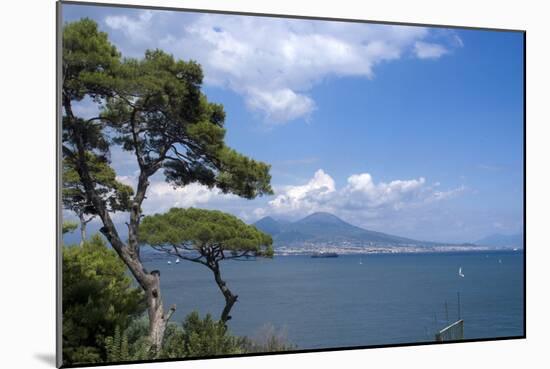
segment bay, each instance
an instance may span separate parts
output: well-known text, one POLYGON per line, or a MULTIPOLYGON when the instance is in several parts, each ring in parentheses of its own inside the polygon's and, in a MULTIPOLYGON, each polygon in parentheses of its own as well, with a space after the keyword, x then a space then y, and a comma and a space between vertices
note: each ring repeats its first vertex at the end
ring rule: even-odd
MULTIPOLYGON (((222 274, 229 287, 239 298, 232 311, 229 326, 233 334, 254 337, 259 336, 272 326, 300 349, 364 346, 433 341, 436 332, 461 317, 465 322, 465 339, 478 339, 517 336, 523 335, 523 252, 494 252, 341 255, 337 258, 312 258, 308 256, 276 256, 272 259, 222 262, 222 274), (461 266, 464 277, 459 276, 458 271, 461 266), (458 302, 460 293, 460 313, 458 302)), ((186 261, 175 264, 175 258, 164 256, 145 261, 146 268, 161 270, 161 284, 165 306, 178 305, 172 321, 181 322, 187 314, 195 310, 203 316, 208 313, 218 318, 224 305, 224 300, 215 283, 211 272, 202 265, 186 261)))

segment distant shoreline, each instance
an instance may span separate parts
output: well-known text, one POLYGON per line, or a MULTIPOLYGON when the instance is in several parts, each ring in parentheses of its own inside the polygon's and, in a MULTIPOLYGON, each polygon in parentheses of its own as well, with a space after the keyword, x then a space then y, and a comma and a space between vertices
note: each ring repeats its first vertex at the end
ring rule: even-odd
POLYGON ((431 254, 446 253, 495 252, 506 252, 523 253, 523 248, 516 248, 504 247, 500 248, 490 247, 483 247, 479 246, 475 247, 432 247, 418 248, 396 247, 369 249, 339 249, 333 248, 305 249, 287 249, 275 248, 274 253, 275 256, 309 256, 315 253, 335 253, 339 255, 371 255, 394 254, 431 254))
MULTIPOLYGON (((502 253, 504 252, 520 254, 524 252, 523 248, 501 247, 499 248, 495 247, 478 246, 476 247, 470 246, 428 247, 405 247, 393 246, 394 247, 362 248, 353 248, 342 249, 322 247, 316 248, 293 248, 275 247, 274 252, 274 257, 293 256, 310 256, 317 253, 335 253, 339 256, 344 256, 361 255, 365 256, 372 255, 395 255, 448 254, 483 253, 502 253)), ((146 251, 141 253, 144 261, 161 260, 169 259, 174 257, 174 255, 169 255, 146 247, 146 251)))

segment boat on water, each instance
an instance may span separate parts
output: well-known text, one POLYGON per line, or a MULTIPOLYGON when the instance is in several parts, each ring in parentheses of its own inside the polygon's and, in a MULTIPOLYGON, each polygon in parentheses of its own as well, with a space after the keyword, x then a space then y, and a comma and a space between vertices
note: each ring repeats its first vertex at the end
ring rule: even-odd
POLYGON ((171 261, 167 261, 167 264, 170 264, 168 265, 172 264, 171 261))
POLYGON ((337 253, 333 252, 316 252, 311 255, 312 258, 334 258, 339 256, 337 253))
POLYGON ((465 276, 462 271, 462 267, 460 267, 458 273, 459 276, 463 278, 465 276))
POLYGON ((178 257, 175 261, 176 265, 177 264, 181 261, 180 260, 178 257))

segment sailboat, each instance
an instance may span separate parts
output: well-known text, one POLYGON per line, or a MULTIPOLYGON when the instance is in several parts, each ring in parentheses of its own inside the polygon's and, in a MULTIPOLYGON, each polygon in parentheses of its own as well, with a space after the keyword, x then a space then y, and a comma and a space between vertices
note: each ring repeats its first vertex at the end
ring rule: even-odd
POLYGON ((178 257, 175 262, 177 265, 180 261, 180 260, 178 257))
POLYGON ((362 258, 360 258, 359 264, 362 265, 363 263, 362 262, 362 258))
POLYGON ((171 261, 168 261, 167 264, 171 264, 171 261))
POLYGON ((460 267, 458 273, 459 276, 461 277, 465 277, 465 276, 462 271, 462 267, 460 267))

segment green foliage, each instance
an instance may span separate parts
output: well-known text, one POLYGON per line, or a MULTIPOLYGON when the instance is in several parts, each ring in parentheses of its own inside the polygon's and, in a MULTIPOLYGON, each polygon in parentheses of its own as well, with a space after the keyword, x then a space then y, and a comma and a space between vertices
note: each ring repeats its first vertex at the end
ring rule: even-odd
POLYGON ((116 94, 108 98, 105 108, 102 113, 104 120, 113 130, 115 136, 113 142, 120 144, 126 150, 135 153, 142 169, 159 168, 161 163, 167 181, 177 186, 183 186, 195 182, 211 187, 216 186, 226 193, 233 193, 246 198, 253 198, 260 195, 273 193, 270 184, 269 165, 256 161, 236 152, 225 145, 225 130, 224 126, 225 114, 221 105, 208 102, 207 98, 201 91, 203 75, 200 65, 193 61, 176 60, 173 56, 160 50, 147 50, 143 59, 125 59, 117 70, 116 94))
MULTIPOLYGON (((120 54, 113 44, 109 42, 107 34, 99 31, 97 24, 91 19, 85 18, 79 21, 65 24, 63 30, 62 74, 63 79, 62 102, 64 113, 62 125, 63 131, 62 135, 64 164, 64 206, 69 207, 84 208, 86 214, 91 214, 93 210, 88 202, 80 198, 84 187, 78 188, 79 177, 77 171, 79 164, 78 150, 75 143, 80 142, 82 149, 86 151, 83 160, 91 165, 91 171, 95 177, 102 177, 102 173, 110 177, 107 161, 110 143, 104 131, 104 124, 96 117, 86 120, 74 115, 72 108, 72 103, 81 100, 87 96, 99 104, 108 96, 113 95, 116 82, 115 74, 120 65, 120 54), (71 200, 77 200, 71 204, 71 200)), ((102 178, 104 182, 98 185, 103 188, 107 182, 113 182, 107 178, 102 178)), ((106 186, 112 188, 117 186, 106 186)))
POLYGON ((128 337, 126 332, 121 333, 120 327, 116 325, 114 336, 110 336, 105 339, 105 345, 107 356, 106 362, 127 361, 132 359, 129 352, 128 337))
MULTIPOLYGON (((162 350, 156 358, 163 359, 225 355, 245 353, 259 353, 295 350, 296 346, 289 343, 283 330, 277 331, 272 324, 267 324, 260 329, 257 335, 253 338, 233 336, 223 322, 215 320, 208 314, 202 320, 197 312, 193 312, 186 317, 181 325, 174 323, 169 323, 166 330, 162 350)), ((107 354, 107 362, 150 360, 155 358, 150 349, 150 345, 147 338, 148 322, 146 318, 134 319, 127 329, 123 331, 117 325, 114 335, 105 338, 105 350, 107 354)))
POLYGON ((183 324, 183 339, 186 356, 193 357, 210 356, 243 353, 239 344, 240 340, 236 337, 229 335, 226 327, 223 322, 214 320, 208 313, 202 320, 197 312, 189 314, 183 324))
MULTIPOLYGON (((209 314, 202 320, 196 311, 187 316, 182 325, 174 323, 169 323, 166 330, 162 349, 157 358, 178 358, 208 356, 242 353, 244 339, 230 335, 222 322, 213 320, 209 314)), ((123 332, 117 325, 114 335, 105 339, 105 347, 107 354, 107 362, 139 360, 147 360, 155 358, 153 353, 149 351, 150 347, 147 337, 147 327, 148 323, 146 319, 137 319, 123 332)))
MULTIPOLYGON (((116 248, 136 248, 137 221, 141 216, 141 203, 146 196, 148 179, 162 168, 167 181, 175 186, 198 183, 251 199, 271 192, 269 165, 249 158, 227 147, 225 143, 225 114, 222 105, 211 103, 201 91, 203 75, 200 65, 195 62, 178 60, 161 50, 148 50, 143 59, 123 59, 105 32, 100 32, 96 23, 88 18, 63 26, 62 87, 63 123, 63 156, 66 166, 64 190, 70 206, 77 204, 89 214, 101 213, 105 232, 116 248), (110 150, 114 144, 135 155, 140 173, 135 196, 130 190, 119 185, 109 164, 110 150), (126 209, 130 200, 134 211, 127 244, 121 240, 111 224, 109 212, 126 209), (86 120, 73 113, 73 104, 87 97, 92 98, 101 110, 100 116, 86 120)), ((142 296, 135 290, 131 290, 123 265, 112 251, 107 250, 100 239, 96 237, 90 244, 102 243, 100 247, 78 253, 70 248, 64 250, 64 334, 64 358, 72 363, 106 360, 105 338, 111 336, 115 345, 115 326, 125 333, 129 320, 143 308, 137 302, 142 296)), ((243 252, 261 256, 272 256, 271 238, 239 225, 245 235, 227 234, 225 246, 230 253, 243 252)), ((128 265, 142 286, 147 279, 136 252, 136 260, 128 265)), ((203 233, 197 239, 210 237, 202 226, 203 233)), ((129 355, 133 357, 133 344, 129 344, 129 355)), ((119 358, 123 353, 121 342, 119 358)))
POLYGON ((295 345, 290 344, 286 338, 286 334, 282 331, 276 331, 273 325, 267 325, 261 329, 260 334, 253 339, 231 335, 229 330, 224 322, 215 320, 208 314, 202 320, 197 312, 193 312, 186 317, 181 330, 176 330, 173 334, 173 340, 167 340, 172 346, 164 348, 172 351, 172 357, 196 357, 248 353, 255 353, 285 351, 296 349, 295 345), (177 347, 179 342, 183 342, 184 347, 184 351, 174 351, 173 346, 177 347))
POLYGON ((272 237, 260 231, 256 227, 248 225, 233 215, 214 210, 172 208, 166 213, 145 217, 140 227, 139 240, 142 244, 148 244, 155 248, 168 253, 175 253, 183 259, 203 264, 213 272, 214 279, 225 299, 225 305, 220 317, 224 323, 231 319, 230 312, 238 297, 230 289, 222 278, 220 268, 220 261, 227 259, 234 259, 251 256, 273 257, 272 237))
MULTIPOLYGON (((133 188, 116 180, 116 174, 114 170, 105 159, 100 156, 87 153, 87 162, 91 177, 96 186, 95 187, 97 193, 105 202, 109 211, 115 212, 129 210, 131 196, 133 196, 133 188)), ((95 215, 98 213, 87 197, 80 176, 76 170, 77 166, 73 160, 65 159, 63 162, 63 203, 65 208, 73 211, 78 215, 95 215)))
POLYGON ((259 194, 274 194, 270 185, 271 177, 269 170, 270 167, 257 162, 238 153, 235 150, 225 147, 218 152, 219 157, 220 169, 219 173, 217 177, 216 186, 225 193, 233 193, 239 196, 249 199, 255 198, 259 194))
POLYGON ((141 314, 145 309, 143 294, 140 289, 132 287, 131 279, 126 273, 126 267, 113 250, 107 248, 102 238, 98 235, 94 235, 90 240, 84 243, 83 247, 67 246, 63 248, 63 358, 66 364, 89 363, 103 361, 108 357, 105 348, 105 338, 114 334, 116 326, 125 329, 133 318, 141 314))
POLYGON ((176 323, 169 323, 166 329, 163 345, 162 349, 159 356, 161 358, 182 358, 188 356, 187 351, 186 353, 185 336, 182 327, 176 323))
MULTIPOLYGON (((109 149, 112 144, 120 144, 126 150, 135 154, 141 170, 149 177, 162 167, 167 181, 179 187, 195 182, 211 187, 216 186, 226 193, 234 193, 247 199, 271 193, 269 165, 256 161, 236 152, 225 145, 224 112, 222 105, 209 102, 201 90, 203 75, 200 65, 193 61, 176 60, 173 56, 160 50, 147 50, 143 59, 122 59, 120 54, 104 32, 100 32, 96 23, 86 18, 79 21, 66 24, 63 28, 63 105, 65 114, 63 120, 63 158, 68 159, 66 197, 71 205, 84 206, 88 212, 93 210, 88 200, 82 200, 82 188, 75 188, 82 179, 73 172, 82 174, 84 163, 88 163, 91 180, 89 186, 120 190, 124 198, 132 195, 112 180, 107 162, 109 149), (87 96, 92 98, 101 106, 101 116, 86 120, 73 115, 72 102, 81 100, 87 96), (103 173, 107 174, 103 182, 97 177, 103 173)), ((111 202, 112 196, 103 202, 111 202)))
POLYGON ((150 343, 147 336, 147 328, 148 324, 146 319, 135 319, 126 330, 122 331, 118 325, 115 329, 114 336, 110 336, 105 339, 106 362, 130 361, 145 360, 150 360, 155 358, 150 349, 150 343))
POLYGON ((65 24, 63 28, 63 53, 62 58, 63 80, 63 93, 71 100, 81 100, 87 95, 97 98, 110 94, 114 81, 112 72, 116 70, 120 62, 120 54, 114 45, 109 42, 107 33, 99 31, 97 24, 92 19, 84 18, 79 21, 65 24))
POLYGON ((70 233, 77 229, 78 228, 78 224, 76 222, 70 221, 64 221, 62 225, 62 232, 63 234, 70 233))
POLYGON ((297 346, 289 342, 286 335, 286 331, 282 329, 278 331, 272 324, 265 324, 259 331, 257 335, 251 339, 247 337, 243 338, 241 342, 241 346, 245 352, 250 353, 278 352, 283 351, 296 350, 297 346))
POLYGON ((187 209, 172 208, 167 213, 144 217, 140 229, 140 242, 154 246, 171 245, 176 247, 189 245, 196 250, 203 248, 216 247, 233 255, 247 251, 250 255, 271 257, 273 253, 271 236, 259 231, 256 227, 248 225, 235 216, 220 211, 191 208, 187 209))

